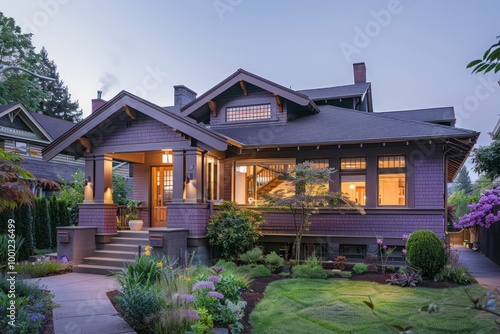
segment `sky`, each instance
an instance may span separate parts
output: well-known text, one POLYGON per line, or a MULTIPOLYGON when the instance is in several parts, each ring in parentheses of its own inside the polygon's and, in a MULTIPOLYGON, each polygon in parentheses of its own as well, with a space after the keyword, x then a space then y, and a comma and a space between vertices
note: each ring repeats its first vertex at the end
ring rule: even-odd
POLYGON ((454 106, 457 119, 456 126, 482 132, 477 144, 486 146, 491 142, 488 133, 492 131, 500 116, 500 75, 474 75, 465 67, 470 61, 481 57, 485 50, 497 41, 500 30, 498 18, 500 1, 406 0, 312 0, 308 1, 222 0, 151 0, 147 1, 113 0, 102 1, 92 0, 0 0, 0 9, 6 16, 13 17, 24 32, 33 32, 33 43, 38 50, 45 46, 51 59, 55 61, 61 78, 68 86, 74 100, 78 100, 86 117, 90 112, 91 99, 96 97, 96 90, 103 90, 103 99, 108 100, 124 89, 162 106, 173 105, 173 86, 183 84, 200 95, 240 68, 292 89, 304 89, 353 84, 352 63, 366 62, 367 80, 372 83, 374 111, 385 111, 454 106))

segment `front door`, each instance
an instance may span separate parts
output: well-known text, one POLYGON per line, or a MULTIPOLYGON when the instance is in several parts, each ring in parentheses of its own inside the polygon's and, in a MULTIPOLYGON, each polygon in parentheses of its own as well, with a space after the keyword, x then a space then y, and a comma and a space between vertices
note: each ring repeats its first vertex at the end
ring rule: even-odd
POLYGON ((152 191, 152 227, 167 227, 167 210, 166 203, 172 201, 173 189, 173 170, 171 166, 166 167, 152 167, 152 183, 151 187, 152 191))

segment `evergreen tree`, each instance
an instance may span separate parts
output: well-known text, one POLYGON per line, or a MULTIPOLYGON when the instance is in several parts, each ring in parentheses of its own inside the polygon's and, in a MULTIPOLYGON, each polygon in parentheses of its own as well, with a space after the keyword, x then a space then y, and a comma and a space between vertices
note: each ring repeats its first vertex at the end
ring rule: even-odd
POLYGON ((51 239, 52 243, 51 247, 54 248, 57 246, 57 231, 56 227, 61 225, 60 224, 59 219, 60 219, 59 210, 59 206, 57 201, 57 197, 54 192, 53 194, 49 201, 48 200, 50 218, 51 232, 51 239))
POLYGON ((463 190, 466 195, 472 193, 472 185, 470 177, 467 169, 464 165, 460 170, 457 177, 455 181, 456 185, 456 191, 463 190))
POLYGON ((58 205, 59 219, 60 226, 70 226, 71 224, 69 216, 69 211, 67 202, 64 200, 59 198, 57 201, 58 205))
MULTIPOLYGON (((33 34, 28 34, 22 33, 21 28, 17 26, 13 18, 7 17, 0 11, 0 65, 7 66, 19 66, 36 73, 38 69, 39 54, 37 54, 31 40, 33 34)), ((0 74, 0 104, 10 104, 21 103, 30 111, 36 111, 40 102, 47 95, 43 91, 41 85, 41 80, 27 73, 16 70, 6 70, 0 74)))
POLYGON ((50 217, 47 198, 42 197, 35 200, 35 244, 37 249, 49 249, 51 246, 51 234, 50 217))
POLYGON ((9 210, 2 210, 4 211, 0 211, 0 235, 2 234, 6 234, 7 232, 8 220, 10 219, 14 219, 13 211, 9 210))
POLYGON ((34 247, 33 224, 33 211, 31 206, 25 204, 16 209, 16 234, 24 238, 24 242, 22 246, 18 251, 18 261, 28 260, 30 256, 34 254, 34 247))
POLYGON ((45 76, 55 78, 57 81, 44 81, 41 83, 43 91, 48 94, 49 98, 40 103, 40 110, 46 115, 55 117, 74 122, 81 121, 83 112, 79 107, 79 101, 71 102, 71 95, 68 90, 68 88, 60 78, 55 62, 49 59, 47 50, 43 47, 40 53, 40 60, 39 65, 41 70, 41 74, 45 76))

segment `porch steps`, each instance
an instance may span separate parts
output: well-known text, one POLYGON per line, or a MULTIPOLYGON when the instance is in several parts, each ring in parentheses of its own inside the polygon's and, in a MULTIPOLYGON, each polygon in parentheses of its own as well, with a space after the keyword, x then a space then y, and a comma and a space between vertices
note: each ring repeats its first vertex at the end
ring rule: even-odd
POLYGON ((111 272, 117 272, 124 268, 124 264, 132 263, 134 262, 140 246, 142 254, 144 252, 144 248, 149 244, 149 232, 145 231, 118 231, 117 237, 112 237, 110 243, 105 245, 102 250, 96 250, 93 256, 84 258, 82 264, 73 266, 73 272, 99 274, 105 275, 111 272))

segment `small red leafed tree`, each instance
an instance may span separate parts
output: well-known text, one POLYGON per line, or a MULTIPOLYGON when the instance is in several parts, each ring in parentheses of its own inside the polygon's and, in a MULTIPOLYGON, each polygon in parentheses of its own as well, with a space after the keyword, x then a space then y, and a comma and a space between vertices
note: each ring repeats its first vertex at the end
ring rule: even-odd
POLYGON ((365 214, 364 210, 340 192, 329 192, 327 188, 332 174, 336 170, 332 168, 319 168, 309 163, 301 163, 286 172, 276 172, 281 174, 279 178, 286 181, 290 181, 294 189, 289 191, 279 190, 269 194, 262 195, 270 209, 281 209, 291 212, 294 218, 296 233, 292 251, 297 261, 301 259, 301 247, 303 234, 309 230, 311 216, 318 213, 320 208, 325 207, 337 209, 339 213, 350 211, 356 211, 361 214, 365 214))
POLYGON ((58 184, 50 180, 38 179, 30 172, 22 167, 21 162, 24 160, 15 152, 7 152, 0 148, 0 212, 14 209, 24 204, 33 206, 33 201, 35 196, 32 191, 36 184, 41 184, 53 188, 58 188, 58 184))

